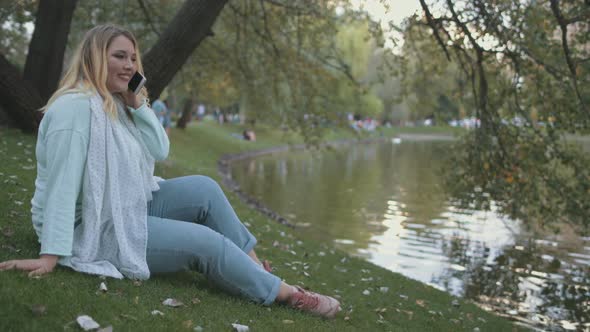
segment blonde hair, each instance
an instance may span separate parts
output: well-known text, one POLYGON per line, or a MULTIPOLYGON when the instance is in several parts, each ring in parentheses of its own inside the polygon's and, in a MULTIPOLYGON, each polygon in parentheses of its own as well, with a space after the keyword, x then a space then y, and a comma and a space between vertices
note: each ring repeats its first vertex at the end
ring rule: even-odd
MULTIPOLYGON (((117 113, 116 104, 113 95, 109 91, 107 87, 108 65, 108 57, 107 50, 113 40, 119 36, 124 36, 132 42, 135 49, 137 69, 140 73, 143 73, 143 69, 137 41, 131 32, 119 26, 112 24, 105 24, 94 27, 87 32, 74 54, 70 65, 60 82, 58 88, 41 111, 45 112, 52 103, 59 97, 65 94, 75 92, 87 92, 98 93, 103 99, 105 112, 113 118, 117 118, 117 113)), ((138 94, 142 99, 147 99, 147 90, 144 86, 138 94)), ((123 96, 117 96, 122 99, 123 96)))

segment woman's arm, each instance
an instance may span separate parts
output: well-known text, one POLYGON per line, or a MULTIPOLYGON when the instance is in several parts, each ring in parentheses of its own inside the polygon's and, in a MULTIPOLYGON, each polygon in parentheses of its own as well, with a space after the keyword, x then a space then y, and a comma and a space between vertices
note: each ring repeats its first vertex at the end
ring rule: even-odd
POLYGON ((169 140, 164 128, 153 110, 148 107, 146 102, 129 90, 121 94, 125 103, 125 104, 129 109, 146 145, 150 153, 155 160, 164 160, 168 156, 169 150, 169 140))
POLYGON ((169 150, 169 139, 161 123, 153 111, 145 103, 135 109, 130 107, 131 113, 146 145, 153 158, 157 160, 164 160, 168 156, 169 150))
POLYGON ((41 249, 40 254, 46 254, 62 256, 67 256, 71 255, 73 244, 73 236, 76 212, 76 203, 82 188, 82 182, 88 150, 88 143, 84 134, 74 130, 58 130, 48 134, 45 140, 45 146, 47 159, 46 168, 46 177, 45 202, 43 210, 43 222, 41 236, 41 249))

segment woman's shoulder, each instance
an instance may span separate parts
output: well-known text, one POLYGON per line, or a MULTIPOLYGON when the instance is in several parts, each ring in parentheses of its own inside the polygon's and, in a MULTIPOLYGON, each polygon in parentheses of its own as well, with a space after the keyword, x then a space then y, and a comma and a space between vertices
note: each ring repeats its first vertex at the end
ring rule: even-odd
POLYGON ((90 102, 91 94, 78 91, 74 91, 70 92, 67 92, 55 99, 48 107, 43 119, 48 131, 70 129, 81 131, 85 131, 89 128, 90 114, 90 102))
POLYGON ((47 113, 51 112, 60 113, 65 112, 65 113, 83 111, 90 112, 90 102, 91 94, 83 91, 71 91, 63 94, 54 100, 48 108, 47 113))

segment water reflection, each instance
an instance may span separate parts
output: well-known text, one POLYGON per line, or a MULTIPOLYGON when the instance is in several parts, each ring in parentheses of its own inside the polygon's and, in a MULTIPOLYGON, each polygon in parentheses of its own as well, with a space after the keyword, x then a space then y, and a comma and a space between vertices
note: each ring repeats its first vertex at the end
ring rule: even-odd
POLYGON ((558 328, 563 320, 577 323, 578 330, 590 321, 590 239, 571 235, 531 235, 520 222, 504 219, 492 212, 461 210, 455 207, 442 188, 441 176, 437 172, 443 158, 450 153, 450 144, 445 142, 405 142, 399 145, 389 144, 359 145, 318 153, 306 152, 275 155, 244 161, 233 166, 232 175, 245 191, 258 198, 271 208, 300 226, 305 235, 322 242, 330 239, 339 247, 382 266, 456 295, 470 298, 494 311, 514 317, 531 325, 558 328))

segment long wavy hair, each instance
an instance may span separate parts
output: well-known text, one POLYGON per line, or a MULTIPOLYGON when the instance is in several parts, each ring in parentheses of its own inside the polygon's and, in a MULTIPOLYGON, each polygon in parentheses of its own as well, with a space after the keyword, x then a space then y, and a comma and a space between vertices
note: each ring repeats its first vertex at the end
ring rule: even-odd
MULTIPOLYGON (((70 65, 60 82, 58 88, 41 111, 45 112, 52 103, 59 97, 67 93, 82 92, 98 93, 103 99, 104 111, 113 118, 117 118, 117 112, 115 98, 116 97, 123 101, 121 94, 112 95, 107 88, 108 64, 108 57, 107 50, 113 40, 117 37, 122 35, 129 39, 133 44, 135 49, 137 69, 140 73, 144 73, 137 41, 131 32, 119 26, 112 24, 105 24, 96 26, 87 32, 74 54, 70 65)), ((144 86, 139 93, 140 98, 147 100, 148 92, 144 86)))

